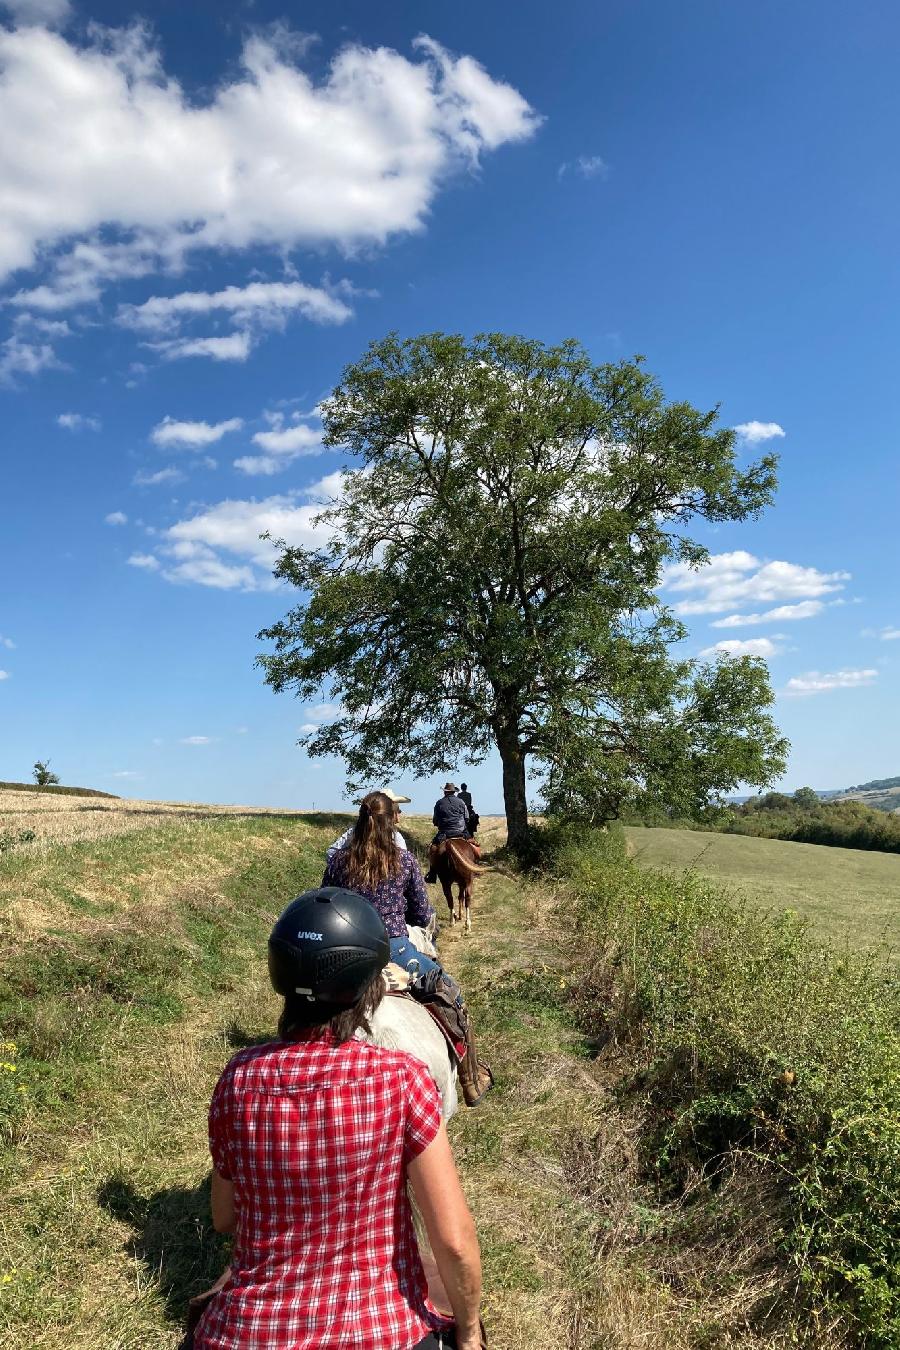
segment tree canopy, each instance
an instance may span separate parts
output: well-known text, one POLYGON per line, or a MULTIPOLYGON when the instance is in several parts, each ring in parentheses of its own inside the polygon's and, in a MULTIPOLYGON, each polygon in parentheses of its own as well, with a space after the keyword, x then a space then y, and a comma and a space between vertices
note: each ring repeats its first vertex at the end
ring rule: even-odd
POLYGON ((687 632, 656 594, 665 565, 676 560, 702 564, 707 551, 685 531, 690 520, 731 521, 754 516, 771 501, 776 482, 773 456, 739 467, 733 432, 687 402, 669 402, 640 359, 597 366, 574 340, 555 346, 498 333, 475 338, 433 334, 374 342, 322 407, 326 445, 345 448, 357 460, 338 499, 320 515, 321 547, 281 546, 275 574, 298 587, 299 600, 284 618, 259 634, 275 646, 259 658, 269 684, 307 699, 324 693, 341 707, 334 721, 303 739, 310 753, 342 755, 352 784, 390 771, 445 772, 499 750, 511 844, 521 848, 527 841, 526 766, 540 776, 548 806, 595 819, 613 817, 624 803, 648 796, 689 808, 744 781, 764 786, 781 773, 786 749, 767 710, 772 700, 765 663, 747 658, 704 664, 673 656, 669 648, 687 632))

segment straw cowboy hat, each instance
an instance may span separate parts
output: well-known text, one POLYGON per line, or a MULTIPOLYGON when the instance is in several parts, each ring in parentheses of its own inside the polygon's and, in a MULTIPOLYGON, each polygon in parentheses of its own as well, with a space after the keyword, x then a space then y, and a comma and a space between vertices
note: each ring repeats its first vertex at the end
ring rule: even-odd
POLYGON ((411 798, 407 796, 395 793, 391 788, 386 787, 375 790, 385 796, 395 804, 411 803, 411 798))

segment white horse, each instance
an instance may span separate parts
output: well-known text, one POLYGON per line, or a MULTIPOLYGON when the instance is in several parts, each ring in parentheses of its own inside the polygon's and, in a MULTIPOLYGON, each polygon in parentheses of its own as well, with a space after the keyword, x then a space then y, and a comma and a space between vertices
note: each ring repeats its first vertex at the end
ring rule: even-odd
POLYGON ((457 1069, 451 1062, 447 1041, 426 1009, 405 991, 410 981, 409 973, 390 963, 383 973, 386 989, 385 996, 370 1019, 372 1043, 388 1048, 406 1051, 426 1065, 441 1095, 443 1119, 447 1120, 458 1110, 457 1069))

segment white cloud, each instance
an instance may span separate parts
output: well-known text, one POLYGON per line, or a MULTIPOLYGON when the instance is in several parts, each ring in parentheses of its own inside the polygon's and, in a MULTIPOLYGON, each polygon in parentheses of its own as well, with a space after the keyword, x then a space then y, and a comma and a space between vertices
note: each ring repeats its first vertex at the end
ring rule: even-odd
POLYGON ((749 443, 753 444, 776 438, 784 437, 786 433, 780 425, 774 422, 764 422, 754 420, 736 425, 733 429, 742 439, 749 443))
POLYGON ((50 310, 95 299, 105 282, 180 268, 190 250, 338 246, 349 252, 423 227, 438 190, 455 169, 476 166, 483 152, 532 137, 540 120, 515 88, 492 78, 472 57, 456 57, 425 37, 416 40, 412 59, 386 47, 345 46, 318 80, 300 68, 301 50, 285 33, 249 36, 243 48, 240 70, 203 101, 165 72, 161 52, 145 27, 93 28, 81 44, 41 28, 0 29, 0 126, 0 183, 13 189, 0 226, 0 276, 49 260, 50 278, 16 298, 22 306, 50 310))
POLYGON ((44 25, 51 26, 64 22, 71 13, 71 0, 0 0, 0 9, 7 9, 19 25, 44 25))
POLYGON ((194 357, 203 357, 219 361, 245 361, 251 352, 253 344, 251 336, 248 331, 238 331, 223 337, 184 338, 149 344, 162 355, 164 360, 170 361, 194 357))
POLYGON ((323 451, 321 426, 317 423, 314 427, 301 420, 285 426, 283 413, 270 413, 266 415, 272 426, 272 430, 256 433, 251 439, 267 453, 262 455, 246 456, 234 460, 234 467, 247 474, 271 475, 282 470, 299 457, 318 454, 323 451))
POLYGON ((299 728, 299 733, 303 735, 312 734, 320 730, 317 724, 310 722, 308 723, 303 723, 299 728))
POLYGON ((0 634, 0 646, 10 650, 15 650, 16 644, 12 640, 0 634))
POLYGON ((832 673, 811 672, 789 679, 783 693, 788 696, 809 696, 837 689, 866 687, 870 685, 876 680, 878 672, 873 669, 847 669, 832 673))
POLYGON ((106 515, 104 519, 107 524, 114 526, 126 525, 128 519, 127 515, 121 511, 117 510, 106 515))
POLYGON ((307 706, 303 709, 308 720, 301 729, 311 726, 316 729, 321 726, 332 722, 341 715, 342 711, 340 705, 325 702, 317 705, 307 706))
POLYGON ((181 739, 180 743, 185 745, 196 746, 211 744, 214 738, 202 735, 192 735, 181 739))
POLYGON ((140 487, 157 486, 165 484, 173 484, 184 481, 185 475, 175 467, 170 466, 154 472, 138 471, 132 481, 134 485, 140 487))
POLYGON ((561 164, 558 170, 558 178, 563 178, 567 173, 572 172, 585 179, 589 179, 597 177, 606 177, 609 172, 609 167, 605 160, 599 155, 588 156, 580 155, 573 161, 567 161, 561 164))
POLYGON ((305 490, 267 497, 262 500, 225 500, 165 529, 153 555, 155 567, 169 582, 199 584, 214 588, 248 591, 273 589, 276 584, 271 574, 276 555, 272 541, 259 538, 264 532, 295 545, 313 547, 322 545, 327 537, 324 527, 313 524, 323 505, 340 494, 343 475, 336 471, 305 490))
POLYGON ((783 600, 814 599, 842 589, 850 574, 843 571, 824 573, 813 567, 807 567, 783 561, 763 562, 744 550, 711 556, 706 564, 696 569, 685 563, 678 563, 666 569, 662 579, 663 587, 674 592, 693 596, 674 604, 676 612, 683 615, 710 613, 728 610, 747 602, 769 604, 783 600))
POLYGON ((156 445, 162 447, 177 447, 201 448, 219 441, 228 433, 243 429, 243 420, 239 418, 232 418, 213 424, 203 421, 178 421, 167 415, 162 421, 153 428, 149 439, 156 445))
POLYGON ((4 670, 0 669, 0 681, 6 680, 10 677, 8 672, 4 670))
POLYGON ((732 639, 721 641, 712 646, 707 648, 700 652, 700 657, 712 657, 721 654, 731 657, 750 656, 770 658, 779 654, 781 650, 770 638, 757 638, 744 640, 732 639))
POLYGON ((127 560, 129 565, 141 569, 151 571, 156 571, 160 569, 160 564, 156 557, 150 554, 138 553, 134 553, 127 560))
POLYGON ((875 637, 883 641, 889 641, 900 640, 900 628, 893 626, 886 626, 878 630, 868 629, 863 630, 863 636, 868 637, 875 637))
POLYGON ((352 317, 353 312, 347 304, 326 290, 309 286, 298 281, 285 282, 254 282, 242 287, 230 286, 217 292, 185 292, 169 297, 154 296, 139 305, 125 306, 120 309, 120 321, 135 329, 163 333, 177 328, 183 320, 216 312, 225 312, 242 327, 256 322, 266 325, 281 325, 288 316, 295 313, 313 321, 323 323, 341 323, 352 317))
POLYGON ((64 366, 57 357, 54 349, 49 343, 33 343, 25 341, 16 334, 0 344, 0 383, 12 383, 16 375, 36 375, 45 369, 60 368, 64 366))
POLYGON ((728 628, 750 626, 771 622, 800 620, 817 616, 825 607, 825 602, 816 600, 798 602, 797 604, 779 606, 760 613, 742 614, 735 614, 710 622, 713 628, 728 628))
POLYGON ((66 320, 53 320, 35 316, 28 312, 23 312, 16 315, 13 321, 14 328, 19 331, 31 331, 47 337, 59 338, 72 337, 74 332, 66 320))
POLYGON ((111 776, 117 779, 140 779, 144 776, 136 771, 114 771, 111 776))
POLYGON ((62 413, 56 419, 58 425, 62 428, 75 432, 82 430, 100 431, 101 423, 98 418, 77 413, 62 413))

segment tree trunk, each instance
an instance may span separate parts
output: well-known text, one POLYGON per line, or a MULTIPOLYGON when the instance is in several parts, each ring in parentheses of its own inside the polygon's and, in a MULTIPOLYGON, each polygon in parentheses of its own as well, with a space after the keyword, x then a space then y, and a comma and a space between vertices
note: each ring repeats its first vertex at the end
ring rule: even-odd
POLYGON ((525 755, 520 746, 516 729, 508 729, 497 735, 497 743, 502 763, 504 800, 509 846, 515 853, 527 853, 530 838, 528 820, 526 790, 525 755))

